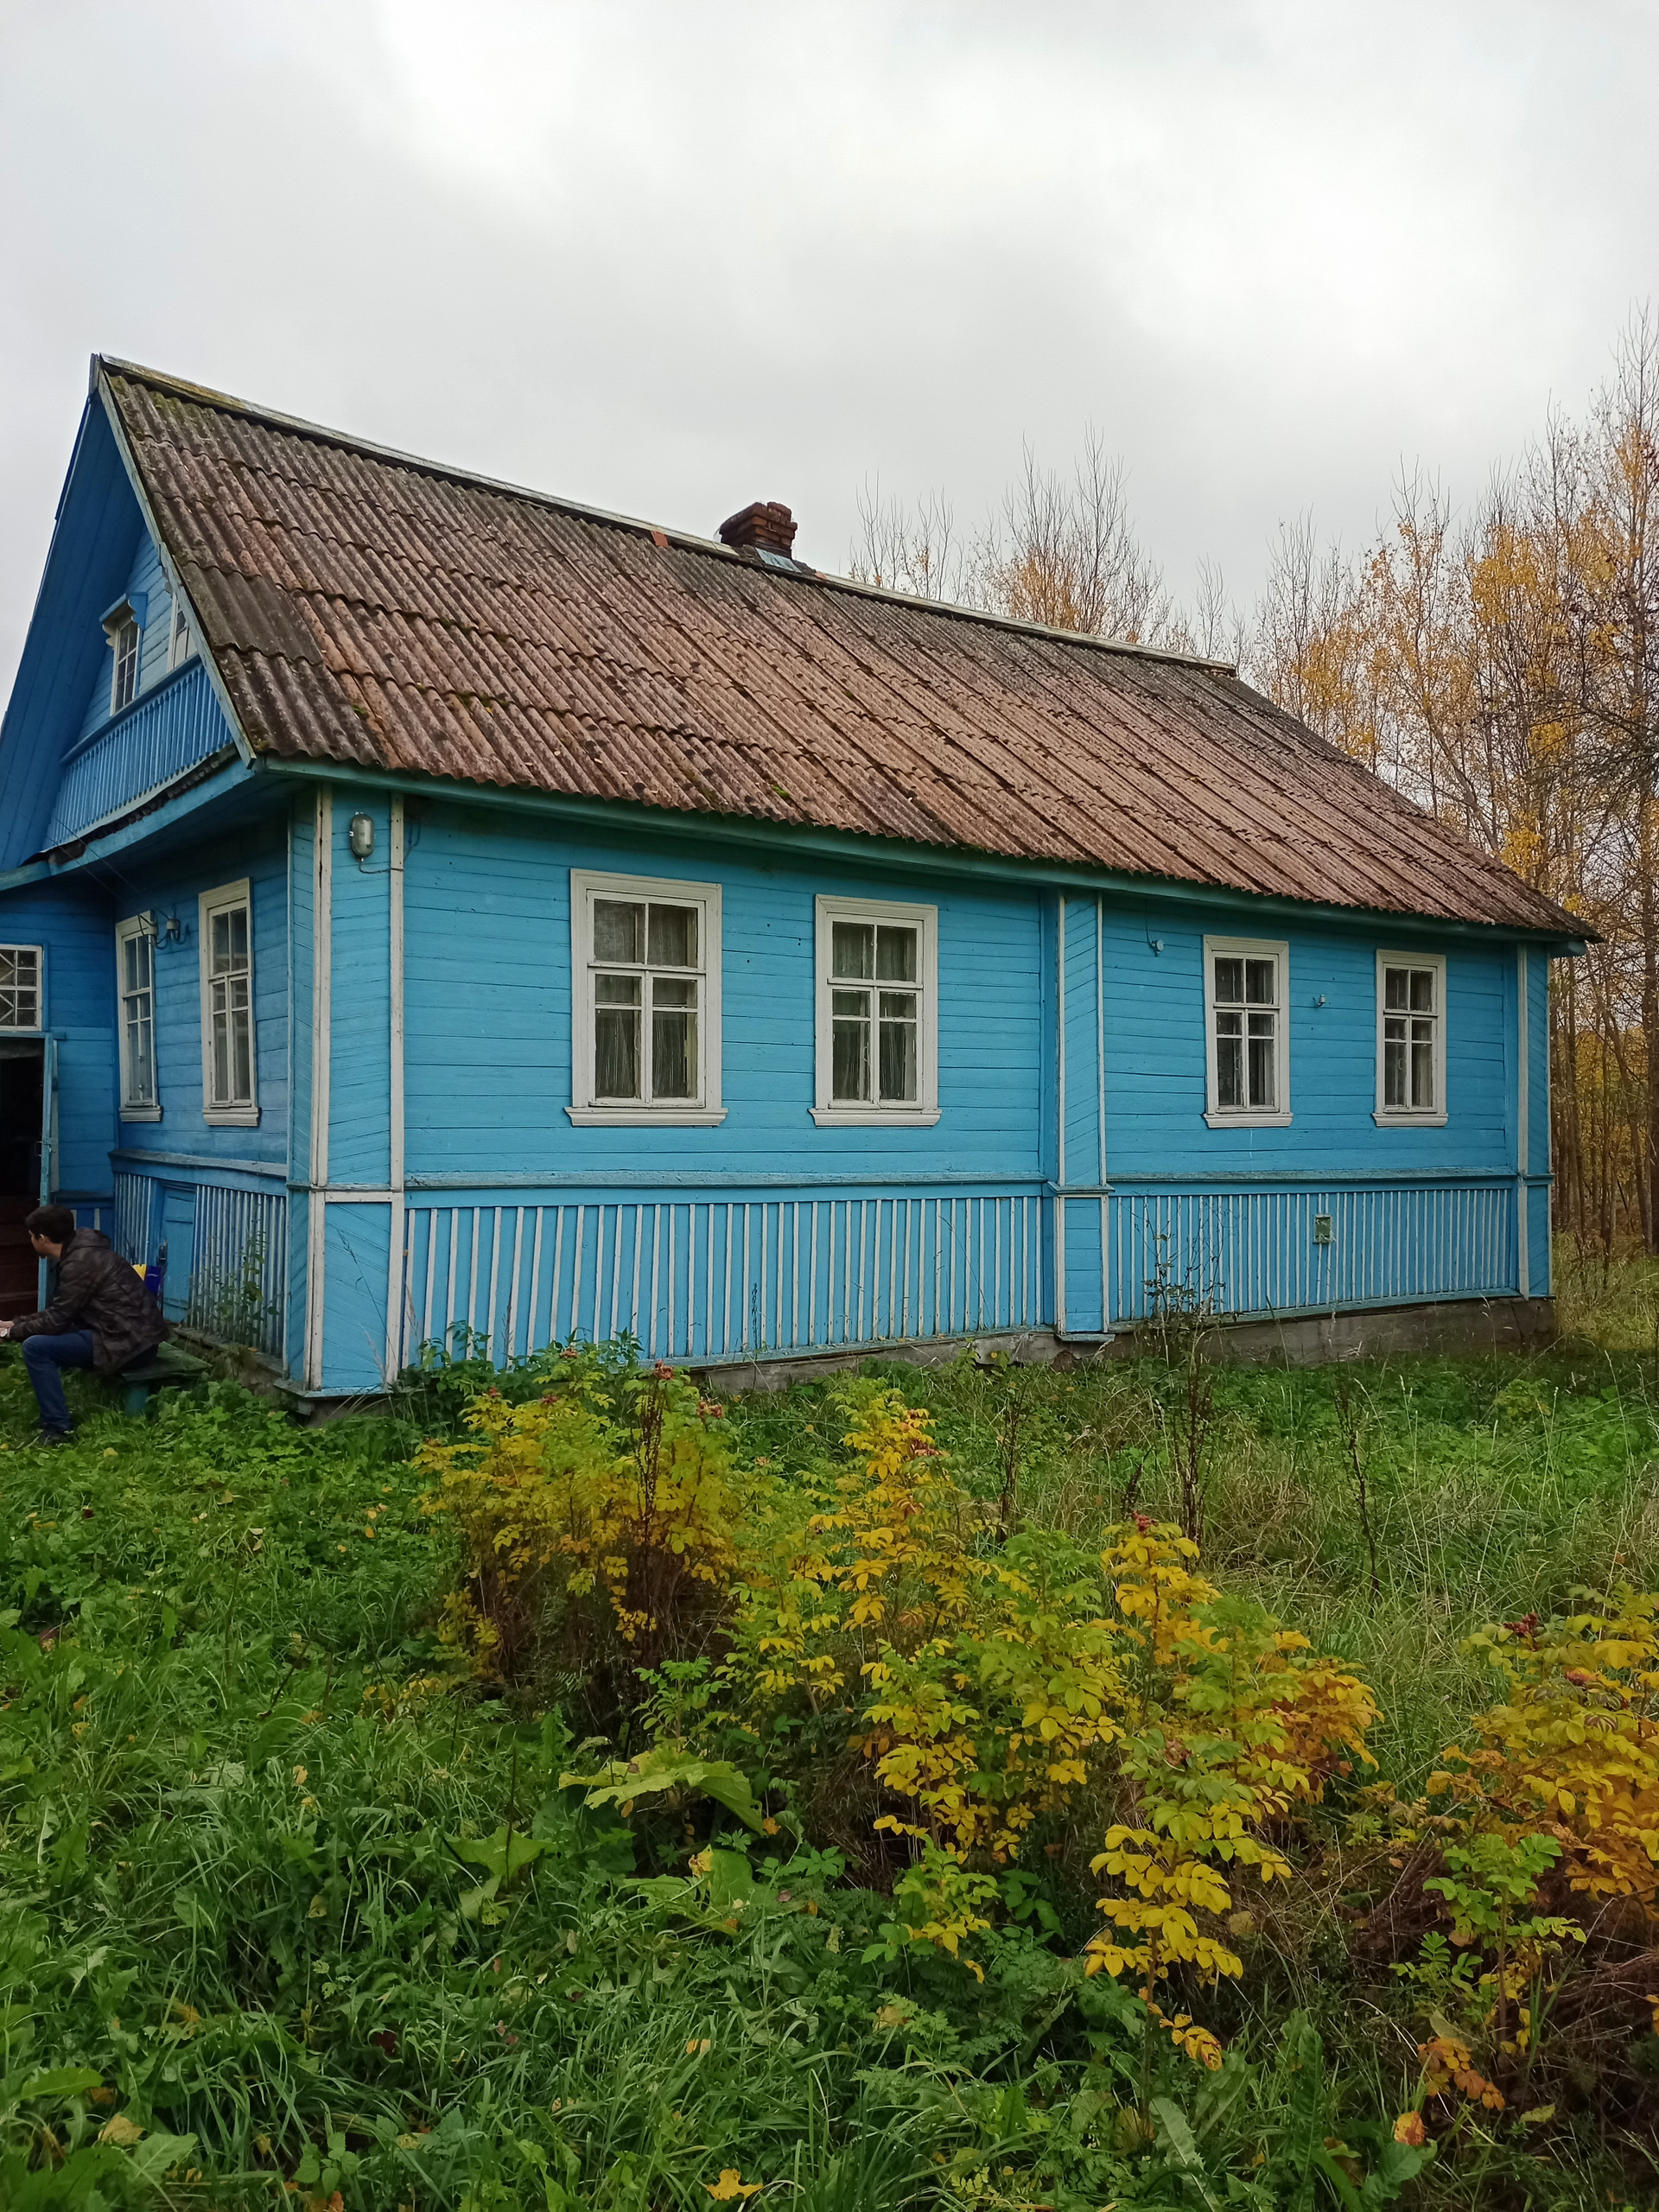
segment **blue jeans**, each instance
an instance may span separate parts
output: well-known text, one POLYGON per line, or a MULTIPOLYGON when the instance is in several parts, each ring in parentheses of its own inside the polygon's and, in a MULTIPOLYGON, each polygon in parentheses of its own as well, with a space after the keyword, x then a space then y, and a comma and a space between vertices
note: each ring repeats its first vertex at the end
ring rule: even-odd
POLYGON ((72 1426, 60 1373, 65 1367, 90 1369, 94 1363, 94 1339, 92 1332, 82 1329, 55 1336, 36 1335, 24 1338, 22 1347, 26 1369, 36 1397, 41 1427, 67 1433, 72 1426))

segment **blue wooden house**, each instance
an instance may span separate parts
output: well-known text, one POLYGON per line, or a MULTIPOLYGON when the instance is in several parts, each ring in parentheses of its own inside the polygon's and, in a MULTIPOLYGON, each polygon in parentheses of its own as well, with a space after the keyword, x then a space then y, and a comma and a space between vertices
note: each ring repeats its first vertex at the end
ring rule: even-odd
POLYGON ((1577 949, 1572 918, 1216 665, 912 601, 817 573, 794 559, 788 511, 757 505, 704 541, 433 465, 118 362, 98 359, 0 746, 0 1300, 33 1302, 16 1223, 42 1194, 70 1202, 164 1275, 168 1313, 213 1337, 255 1344, 296 1389, 323 1400, 375 1390, 426 1344, 486 1343, 498 1362, 569 1337, 632 1332, 649 1352, 709 1367, 971 1338, 1099 1344, 1145 1316, 1164 1285, 1235 1319, 1538 1317, 1550 1289, 1547 963, 1577 949))

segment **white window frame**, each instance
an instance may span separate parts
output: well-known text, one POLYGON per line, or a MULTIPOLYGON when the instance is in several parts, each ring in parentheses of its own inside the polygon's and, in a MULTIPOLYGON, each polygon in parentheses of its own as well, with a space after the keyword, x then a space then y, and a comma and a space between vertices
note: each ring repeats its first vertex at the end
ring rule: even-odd
POLYGON ((1376 957, 1376 1101, 1372 1119, 1378 1127, 1440 1127, 1446 1125, 1447 1015, 1447 962, 1443 954, 1378 950, 1376 957), (1386 1103, 1385 1056, 1385 970, 1389 967, 1404 967, 1435 972, 1434 1083, 1436 1104, 1433 1110, 1388 1107, 1386 1103))
POLYGON ((1289 1040, 1289 963, 1287 942, 1206 936, 1203 941, 1203 984, 1206 1080, 1205 1122, 1211 1128, 1283 1127, 1292 1122, 1289 1040), (1249 1107, 1222 1109, 1218 1102, 1214 964, 1217 957, 1273 958, 1276 963, 1274 1055, 1275 1092, 1279 1103, 1274 1110, 1249 1107))
POLYGON ((819 1127, 934 1126, 940 1118, 938 1079, 938 906, 821 894, 816 899, 815 976, 816 1102, 810 1115, 819 1127), (833 924, 838 920, 902 925, 918 929, 918 1099, 902 1103, 836 1102, 833 1096, 833 981, 830 976, 833 924))
POLYGON ((250 880, 245 879, 200 893, 199 899, 199 935, 203 1110, 205 1122, 213 1127, 256 1127, 259 1121, 254 919, 250 880), (211 961, 212 919, 216 914, 245 906, 247 916, 251 1097, 247 1100, 227 1103, 215 1101, 213 1090, 213 1021, 211 961))
POLYGON ((724 1121, 726 1111, 721 1102, 721 887, 719 884, 572 869, 570 874, 572 1096, 566 1115, 576 1127, 632 1126, 712 1127, 724 1121), (595 1101, 593 906, 597 899, 665 901, 699 907, 698 1090, 694 1101, 634 1103, 595 1101))
POLYGON ((197 652, 194 628, 189 609, 181 593, 173 595, 168 644, 168 671, 181 666, 197 652))
POLYGON ((44 948, 41 944, 0 943, 0 953, 13 955, 26 953, 34 954, 35 968, 35 1023, 30 1027, 11 1022, 0 1022, 0 1034, 37 1036, 43 1032, 46 1005, 46 966, 44 948))
POLYGON ((142 690, 145 607, 130 596, 118 602, 103 619, 103 626, 112 655, 108 712, 113 716, 136 702, 142 690), (136 638, 131 660, 132 690, 125 700, 118 696, 124 661, 120 641, 129 624, 133 627, 136 638))
POLYGON ((155 937, 149 918, 141 914, 122 920, 116 928, 116 1008, 121 1094, 120 1119, 127 1122, 159 1122, 162 1117, 160 1102, 156 1016, 155 937), (149 1071, 152 1096, 147 1102, 135 1097, 126 1007, 125 965, 126 945, 136 938, 149 944, 149 1071))

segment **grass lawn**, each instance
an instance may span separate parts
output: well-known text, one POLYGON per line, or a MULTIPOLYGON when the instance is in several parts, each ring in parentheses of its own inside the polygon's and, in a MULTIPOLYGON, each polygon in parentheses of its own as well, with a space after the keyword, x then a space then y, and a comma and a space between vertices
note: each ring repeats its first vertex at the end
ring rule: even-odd
MULTIPOLYGON (((460 1386, 446 1379, 385 1417, 304 1430, 228 1383, 168 1396, 150 1420, 125 1419, 86 1383, 73 1448, 39 1452, 20 1359, 0 1354, 0 2202, 7 2207, 291 2205, 357 2212, 741 2205, 969 2208, 1510 2206, 1659 2203, 1659 2042, 1637 2022, 1616 2046, 1558 2053, 1533 2115, 1461 2107, 1425 2171, 1390 2183, 1393 2120, 1418 2099, 1431 1993, 1359 1942, 1367 1900, 1342 1870, 1364 1822, 1355 1783, 1287 1897, 1240 1930, 1243 1977, 1188 2000, 1230 2047, 1218 2072, 1161 2050, 1148 2133, 1136 2115, 1141 2035, 1128 1993, 1076 1963, 1098 1923, 1091 1898, 1044 1859, 1003 1886, 971 1967, 895 1934, 890 1884, 862 1882, 839 1835, 749 1834, 715 1804, 626 1817, 559 1780, 639 1743, 582 1744, 573 1701, 549 1674, 505 1692, 471 1675, 435 1630, 456 1568, 452 1533, 420 1505, 432 1478, 410 1464, 423 1432, 454 1433, 460 1386)), ((1491 1666, 1461 1645, 1480 1624, 1562 1611, 1575 1589, 1659 1588, 1659 1426, 1649 1285, 1624 1280, 1574 1306, 1575 1343, 1551 1357, 1211 1375, 1194 1456, 1184 1374, 1149 1360, 1069 1373, 891 1369, 970 1491, 1090 1547, 1128 1515, 1175 1517, 1183 1454, 1198 1464, 1206 1573, 1363 1669, 1382 1713, 1371 1740, 1380 1775, 1408 1802, 1493 1692, 1491 1666)), ((836 1465, 843 1420, 825 1385, 735 1402, 724 1424, 737 1457, 789 1474, 836 1465)))

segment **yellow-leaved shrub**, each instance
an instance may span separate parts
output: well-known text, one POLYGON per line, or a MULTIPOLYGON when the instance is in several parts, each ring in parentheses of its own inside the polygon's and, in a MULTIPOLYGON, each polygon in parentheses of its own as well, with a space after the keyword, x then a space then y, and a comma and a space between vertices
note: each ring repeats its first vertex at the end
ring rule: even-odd
POLYGON ((534 1657, 561 1657, 573 1675, 609 1675, 623 1697, 622 1679, 674 1656, 719 1621, 738 1560, 736 1535, 752 1507, 755 1480, 734 1469, 721 1428, 690 1381, 667 1367, 618 1375, 587 1354, 573 1357, 568 1382, 517 1404, 493 1390, 474 1397, 464 1415, 474 1441, 424 1446, 417 1463, 435 1479, 424 1507, 454 1525, 461 1548, 464 1574, 446 1607, 443 1637, 468 1653, 480 1673, 513 1675, 534 1657))

